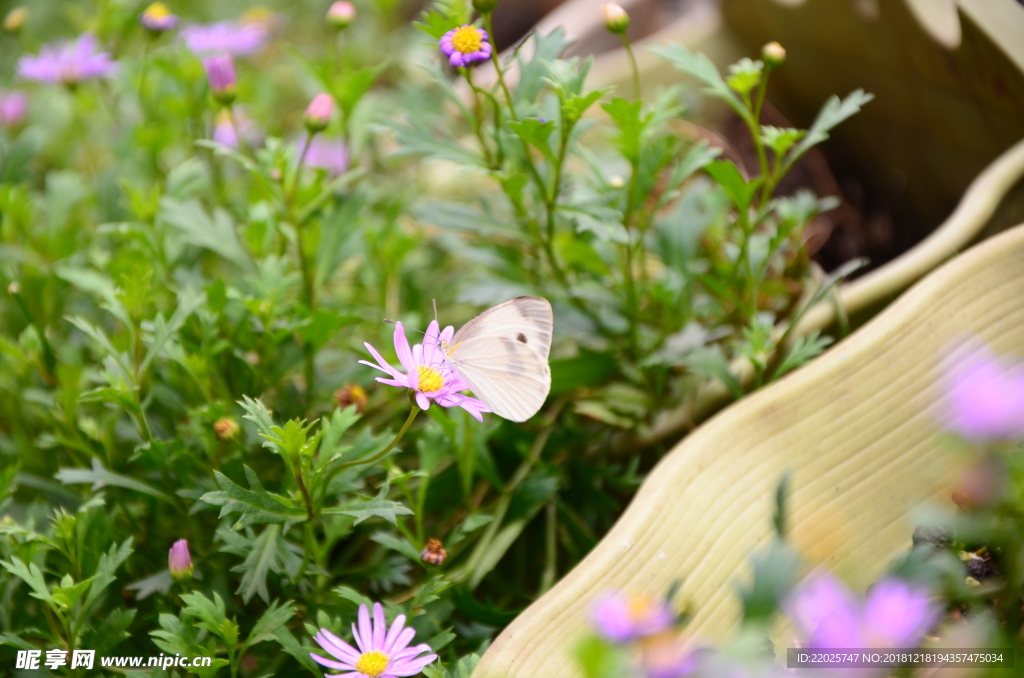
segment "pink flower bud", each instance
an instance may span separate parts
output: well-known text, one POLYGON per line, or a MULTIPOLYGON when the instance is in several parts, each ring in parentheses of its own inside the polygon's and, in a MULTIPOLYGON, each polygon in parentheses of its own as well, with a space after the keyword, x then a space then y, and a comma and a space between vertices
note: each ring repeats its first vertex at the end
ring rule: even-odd
POLYGON ((212 95, 220 104, 227 105, 234 101, 237 81, 233 59, 229 54, 222 54, 203 59, 203 63, 206 70, 212 95))
POLYGON ((304 122, 305 126, 312 134, 323 130, 328 126, 333 110, 334 103, 332 97, 326 93, 320 93, 315 96, 308 106, 305 112, 304 122))
POLYGON ((172 579, 176 582, 187 582, 192 578, 193 566, 188 546, 187 540, 181 539, 173 544, 169 551, 168 562, 168 567, 172 579))
POLYGON ((339 30, 343 30, 353 23, 357 15, 357 10, 353 4, 344 0, 338 0, 329 7, 326 17, 328 22, 334 27, 339 30))
POLYGON ((762 59, 769 68, 776 68, 780 66, 785 62, 786 56, 786 50, 777 42, 773 41, 764 45, 762 49, 762 59))
POLYGON ((608 31, 619 34, 624 33, 629 28, 630 22, 630 17, 622 7, 615 3, 606 3, 602 8, 605 26, 608 31))

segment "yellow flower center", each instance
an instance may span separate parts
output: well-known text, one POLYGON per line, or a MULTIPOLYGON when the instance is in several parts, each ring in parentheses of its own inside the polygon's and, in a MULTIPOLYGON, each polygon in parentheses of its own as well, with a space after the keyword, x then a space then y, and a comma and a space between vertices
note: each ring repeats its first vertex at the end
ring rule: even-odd
POLYGON ((388 666, 389 660, 388 656, 382 652, 377 650, 373 650, 362 654, 356 662, 355 667, 357 671, 373 678, 375 678, 384 672, 388 666))
POLYGON ((470 25, 466 25, 457 28, 452 38, 452 46, 459 52, 467 54, 477 52, 482 48, 483 42, 483 38, 481 32, 476 28, 470 25))
POLYGON ((170 15, 170 12, 166 6, 160 2, 155 2, 148 6, 145 12, 148 17, 156 19, 164 18, 170 15))
POLYGON ((428 393, 440 390, 444 385, 444 379, 440 372, 435 368, 423 366, 419 366, 419 378, 418 387, 419 391, 428 393))
POLYGON ((637 596, 630 599, 629 604, 629 614, 632 619, 637 620, 643 619, 649 612, 651 608, 651 602, 648 598, 641 596, 637 596))

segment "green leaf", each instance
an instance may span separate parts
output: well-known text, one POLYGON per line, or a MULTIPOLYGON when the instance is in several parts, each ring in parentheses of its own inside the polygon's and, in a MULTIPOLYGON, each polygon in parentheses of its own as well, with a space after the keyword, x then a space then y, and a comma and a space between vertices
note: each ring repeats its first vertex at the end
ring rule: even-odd
POLYGON ((105 469, 99 460, 92 459, 92 470, 77 468, 61 468, 54 477, 63 484, 81 484, 92 483, 92 489, 96 490, 108 485, 133 490, 173 504, 172 498, 142 482, 130 477, 116 474, 105 469))
POLYGON ((241 516, 232 528, 237 530, 256 524, 279 524, 302 520, 307 517, 306 511, 283 498, 268 492, 262 487, 257 476, 248 466, 243 466, 250 489, 246 490, 236 484, 219 471, 214 471, 215 477, 222 491, 206 493, 201 498, 203 502, 222 507, 219 517, 224 517, 236 512, 241 516))
POLYGON ((619 142, 620 150, 625 158, 635 165, 638 161, 641 154, 641 139, 643 131, 649 118, 642 118, 642 100, 630 100, 620 97, 616 97, 602 107, 609 115, 619 131, 619 142))
POLYGON ((177 300, 177 306, 169 321, 164 322, 162 316, 157 315, 153 322, 153 337, 144 358, 136 370, 139 375, 144 374, 150 364, 160 352, 165 344, 182 326, 187 319, 205 300, 205 294, 201 291, 184 291, 177 300))
POLYGON ((242 564, 232 568, 232 572, 244 572, 243 576, 236 593, 241 594, 246 605, 255 593, 259 593, 264 602, 270 602, 266 582, 267 574, 272 571, 280 575, 281 569, 278 560, 280 527, 276 525, 268 525, 259 536, 251 544, 251 550, 242 564))
POLYGON ((295 614, 294 602, 290 601, 280 604, 275 600, 258 620, 238 654, 242 656, 248 648, 266 640, 275 639, 277 633, 295 614))
POLYGON ((114 346, 103 330, 93 325, 82 317, 67 317, 66 320, 99 344, 103 349, 115 362, 120 369, 125 380, 129 382, 133 381, 133 370, 129 368, 126 356, 118 351, 114 346))
POLYGON ((585 678, 613 678, 626 674, 627 658, 623 650, 595 635, 590 635, 578 642, 575 651, 575 656, 585 678))
POLYGON ((534 33, 534 49, 532 57, 528 62, 520 56, 520 79, 512 94, 519 108, 520 101, 524 107, 533 104, 544 85, 544 79, 550 72, 549 63, 556 59, 572 42, 565 38, 565 27, 559 26, 546 36, 534 33))
POLYGON ((314 311, 309 323, 300 330, 299 334, 312 348, 314 352, 319 351, 339 329, 354 324, 360 320, 360 316, 352 315, 342 315, 322 309, 314 311))
POLYGON ((118 644, 131 636, 128 630, 137 613, 137 609, 116 609, 104 615, 100 624, 92 629, 85 636, 82 645, 87 648, 96 650, 97 655, 105 655, 118 644))
POLYGON ((775 153, 777 157, 782 157, 794 143, 806 135, 806 131, 793 128, 781 128, 765 125, 761 125, 761 135, 763 143, 775 153))
POLYGON ((431 649, 432 652, 436 652, 448 645, 457 637, 452 628, 449 628, 444 630, 427 641, 427 643, 431 649))
POLYGON ((801 366, 820 354, 835 341, 832 337, 820 336, 820 331, 816 330, 809 335, 796 340, 784 359, 773 374, 772 380, 777 379, 789 372, 801 366))
POLYGON ((0 565, 13 575, 23 580, 32 590, 31 595, 55 607, 55 603, 47 587, 42 573, 38 567, 32 562, 27 566, 19 557, 13 556, 10 562, 4 561, 0 561, 0 565))
POLYGON ((743 390, 737 378, 732 372, 728 361, 721 347, 715 344, 695 348, 689 352, 684 361, 685 366, 695 373, 707 377, 720 380, 726 385, 734 398, 739 399, 743 397, 743 390))
POLYGON ((707 163, 704 169, 726 192, 739 211, 749 209, 756 191, 764 181, 763 177, 757 177, 748 183, 734 163, 728 160, 718 160, 707 163))
POLYGON ((166 194, 177 199, 192 198, 208 188, 210 179, 206 166, 199 157, 190 157, 176 166, 168 173, 166 181, 166 194))
POLYGON ((845 99, 841 100, 835 95, 828 100, 820 111, 810 129, 797 146, 787 155, 780 172, 780 176, 786 173, 791 166, 804 154, 814 146, 821 143, 829 138, 829 132, 840 123, 860 111, 861 107, 873 99, 874 95, 866 93, 861 89, 857 89, 849 94, 845 99))
POLYGON ((693 76, 705 84, 709 93, 723 100, 744 119, 750 119, 750 113, 725 82, 712 61, 705 54, 695 54, 679 43, 672 42, 665 46, 655 46, 651 48, 654 53, 668 60, 677 68, 693 76))
POLYGON ((180 595, 185 605, 182 611, 198 619, 197 627, 204 629, 218 636, 230 647, 234 647, 238 641, 238 625, 226 616, 225 605, 219 594, 213 592, 213 601, 197 591, 180 595))
POLYGON ((523 518, 518 520, 512 521, 505 525, 496 533, 471 574, 468 581, 469 589, 475 588, 483 579, 498 563, 512 545, 522 533, 528 523, 528 519, 523 518))
POLYGON ((237 237, 235 226, 228 212, 220 208, 216 209, 211 217, 196 199, 182 201, 165 195, 160 201, 160 218, 168 224, 180 230, 189 244, 212 251, 245 270, 252 270, 253 264, 249 255, 242 247, 237 237))
POLYGON ((560 206, 559 210, 575 222, 577 232, 590 232, 601 241, 622 244, 629 244, 630 237, 622 222, 622 212, 610 207, 590 206, 583 208, 568 206, 560 206))
POLYGON ((446 229, 465 232, 484 237, 503 237, 516 241, 525 240, 524 236, 519 229, 511 225, 509 220, 498 219, 472 206, 461 203, 434 201, 424 201, 414 208, 414 217, 419 221, 446 229))
POLYGON ((608 353, 599 353, 580 348, 579 356, 572 358, 550 361, 551 377, 551 396, 573 391, 578 388, 598 385, 606 382, 614 376, 619 368, 614 356, 608 353))
POLYGON ((780 540, 774 540, 768 547, 751 555, 750 559, 753 579, 749 586, 740 586, 740 595, 744 610, 744 622, 768 621, 778 609, 781 601, 791 590, 801 569, 800 558, 796 551, 780 540))
POLYGON ((748 94, 756 87, 760 84, 764 67, 764 63, 759 60, 755 61, 745 57, 738 62, 729 67, 730 75, 726 81, 730 88, 743 96, 748 94))
POLYGON ((537 118, 527 118, 520 121, 510 121, 506 124, 527 144, 540 150, 552 165, 557 164, 557 157, 550 145, 550 138, 555 129, 555 122, 551 120, 543 121, 537 118))
POLYGON ((281 626, 274 633, 274 637, 281 646, 284 652, 296 659, 301 665, 318 677, 322 675, 323 669, 320 665, 313 661, 310 655, 310 648, 304 647, 299 643, 285 626, 281 626))
POLYGON ((480 153, 467 149, 455 141, 414 123, 396 127, 396 137, 401 147, 395 155, 420 155, 431 158, 450 160, 460 164, 487 170, 486 162, 480 153))
POLYGON ((125 562, 132 552, 133 537, 129 537, 118 547, 112 543, 109 550, 101 556, 94 571, 93 582, 84 604, 84 609, 89 610, 103 592, 116 578, 115 573, 118 567, 125 562))
POLYGON ((355 518, 355 525, 371 517, 380 517, 393 524, 397 524, 397 515, 412 515, 412 511, 399 502, 390 501, 386 499, 390 484, 385 483, 376 497, 367 501, 351 504, 347 506, 324 509, 323 513, 335 515, 339 514, 355 518))
POLYGON ((400 553, 414 562, 420 562, 420 552, 408 539, 393 534, 389 532, 378 531, 371 536, 371 540, 400 553))
POLYGON ((333 589, 333 592, 344 599, 351 601, 357 606, 361 605, 365 605, 369 608, 372 608, 374 601, 351 588, 346 586, 339 586, 333 589))

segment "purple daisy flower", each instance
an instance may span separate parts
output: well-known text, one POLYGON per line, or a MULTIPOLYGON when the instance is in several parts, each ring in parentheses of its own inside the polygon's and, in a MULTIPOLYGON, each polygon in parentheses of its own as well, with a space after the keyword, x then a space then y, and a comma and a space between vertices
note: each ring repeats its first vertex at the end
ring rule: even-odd
POLYGON ((341 138, 326 137, 318 135, 311 141, 304 160, 307 166, 326 170, 331 177, 340 176, 348 170, 348 161, 347 146, 341 138))
POLYGON ((450 65, 454 67, 467 67, 476 62, 484 61, 490 58, 492 47, 489 41, 487 32, 472 25, 463 25, 449 31, 440 40, 440 48, 443 54, 449 58, 450 65))
POLYGON ((416 402, 422 410, 428 410, 431 399, 443 407, 461 407, 482 422, 482 414, 491 411, 482 401, 459 393, 470 388, 449 367, 445 354, 439 347, 440 342, 450 342, 454 334, 454 326, 448 326, 440 334, 437 320, 431 322, 425 334, 423 343, 410 348, 401 323, 396 323, 394 341, 397 357, 407 371, 407 375, 394 368, 368 343, 364 344, 378 364, 367 361, 358 362, 389 374, 391 378, 377 377, 377 382, 402 388, 411 388, 415 393, 416 402))
POLYGON ((430 646, 424 643, 412 647, 408 647, 415 634, 414 628, 404 628, 406 616, 399 614, 388 629, 381 603, 374 603, 372 624, 366 604, 360 605, 358 615, 358 628, 352 624, 353 636, 358 650, 342 640, 323 627, 314 638, 336 661, 311 653, 311 657, 318 663, 329 668, 344 671, 340 675, 349 678, 396 678, 417 675, 426 666, 437 659, 430 646))
POLYGON ((915 647, 940 614, 927 589, 916 587, 900 579, 890 578, 880 581, 872 587, 862 604, 846 587, 829 574, 819 574, 798 589, 787 606, 788 614, 808 638, 808 648, 853 648, 876 647, 901 648, 915 647))
POLYGON ((236 56, 243 56, 257 53, 262 50, 269 36, 268 26, 261 22, 220 22, 209 24, 187 26, 181 32, 181 37, 190 51, 201 56, 212 54, 230 54, 236 56))
POLYGON ((44 45, 37 56, 24 56, 19 59, 17 65, 17 75, 29 80, 71 85, 83 80, 111 77, 117 67, 117 63, 112 61, 108 53, 98 51, 98 42, 92 34, 84 33, 75 40, 44 45))
POLYGON ((947 402, 945 427, 968 440, 978 442, 1024 438, 1024 365, 1010 365, 1001 360, 982 343, 972 341, 949 356, 946 389, 947 402))
POLYGON ((660 633, 672 627, 676 622, 676 616, 666 601, 653 599, 645 596, 628 596, 620 591, 609 591, 596 599, 591 608, 590 621, 599 635, 613 642, 625 643, 660 633))
POLYGON ((161 2, 154 2, 145 9, 139 16, 139 20, 142 26, 153 33, 160 33, 171 30, 177 25, 178 18, 170 12, 168 8, 161 2))

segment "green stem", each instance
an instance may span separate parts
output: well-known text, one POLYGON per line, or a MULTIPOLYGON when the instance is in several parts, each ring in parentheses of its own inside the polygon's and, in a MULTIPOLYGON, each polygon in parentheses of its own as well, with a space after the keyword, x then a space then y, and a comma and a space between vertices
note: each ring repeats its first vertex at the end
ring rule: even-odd
POLYGON ((546 554, 545 565, 541 578, 539 594, 543 594, 552 587, 557 575, 557 510, 554 502, 549 502, 546 506, 545 545, 546 554))
POLYGON ((640 77, 637 62, 629 38, 624 31, 621 35, 623 43, 628 55, 628 59, 631 65, 633 86, 634 99, 640 99, 640 77))
POLYGON ((374 462, 382 458, 390 452, 401 440, 409 429, 420 411, 419 407, 414 404, 405 422, 392 442, 380 452, 370 457, 354 461, 341 464, 335 467, 334 472, 340 471, 342 469, 354 466, 366 464, 374 462))
POLYGON ((473 94, 474 108, 474 117, 473 124, 474 132, 480 144, 485 161, 490 168, 496 170, 498 169, 494 162, 482 130, 482 108, 479 96, 479 90, 474 84, 472 80, 472 69, 464 66, 461 70, 473 94))
POLYGON ((239 147, 247 157, 254 157, 254 153, 245 138, 234 114, 232 106, 227 105, 223 107, 229 122, 234 130, 239 147))
MULTIPOLYGON (((511 116, 514 121, 518 121, 519 119, 515 110, 513 99, 504 77, 503 71, 498 56, 497 51, 492 42, 491 56, 491 60, 493 64, 502 90, 504 94, 509 107, 511 116)), ((494 34, 493 29, 491 14, 489 13, 484 16, 485 25, 489 38, 493 41, 494 34)))

